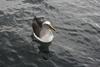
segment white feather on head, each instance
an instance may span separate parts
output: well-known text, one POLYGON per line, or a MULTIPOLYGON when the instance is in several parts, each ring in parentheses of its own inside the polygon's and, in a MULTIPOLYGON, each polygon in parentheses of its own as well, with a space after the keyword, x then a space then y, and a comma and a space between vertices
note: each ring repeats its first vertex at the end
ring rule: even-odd
POLYGON ((44 23, 43 21, 43 26, 44 24, 51 25, 51 22, 49 21, 45 21, 44 23))

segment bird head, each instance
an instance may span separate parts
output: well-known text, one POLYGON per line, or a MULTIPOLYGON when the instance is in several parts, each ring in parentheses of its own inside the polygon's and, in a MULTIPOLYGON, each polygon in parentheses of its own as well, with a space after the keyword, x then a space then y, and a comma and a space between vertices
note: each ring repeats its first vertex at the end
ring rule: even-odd
POLYGON ((43 24, 43 25, 47 25, 49 28, 50 29, 54 31, 56 31, 54 27, 52 26, 51 22, 47 21, 46 20, 43 24))

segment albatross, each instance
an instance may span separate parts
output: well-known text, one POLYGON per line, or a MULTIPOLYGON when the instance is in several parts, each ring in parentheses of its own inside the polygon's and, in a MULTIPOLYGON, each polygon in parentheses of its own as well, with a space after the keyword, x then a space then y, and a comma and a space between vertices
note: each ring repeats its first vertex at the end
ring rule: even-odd
POLYGON ((43 43, 48 43, 52 42, 52 41, 54 38, 53 31, 55 31, 55 29, 52 25, 50 21, 45 20, 44 17, 37 17, 35 16, 33 20, 32 27, 33 31, 33 35, 35 38, 37 40, 43 43))

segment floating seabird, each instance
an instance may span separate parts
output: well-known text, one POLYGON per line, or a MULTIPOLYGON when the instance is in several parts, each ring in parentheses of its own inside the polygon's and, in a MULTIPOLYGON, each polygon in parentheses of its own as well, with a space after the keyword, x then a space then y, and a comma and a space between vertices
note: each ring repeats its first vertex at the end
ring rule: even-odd
POLYGON ((50 21, 44 20, 44 17, 37 17, 35 16, 33 20, 32 26, 33 30, 33 35, 35 38, 37 40, 43 43, 48 43, 52 42, 53 38, 54 38, 53 31, 55 31, 55 30, 50 21))

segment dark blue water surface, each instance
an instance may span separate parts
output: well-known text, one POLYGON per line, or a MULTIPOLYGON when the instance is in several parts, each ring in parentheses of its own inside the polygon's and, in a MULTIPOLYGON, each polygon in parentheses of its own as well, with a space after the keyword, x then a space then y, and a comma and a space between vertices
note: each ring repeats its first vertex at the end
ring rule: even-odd
POLYGON ((100 1, 98 0, 0 0, 0 67, 100 67, 100 1), (34 15, 38 16, 39 17, 44 17, 50 21, 52 22, 56 29, 56 33, 55 31, 54 34, 55 37, 52 43, 48 44, 50 45, 48 48, 47 44, 44 44, 34 41, 31 36, 32 32, 32 28, 31 26, 34 15))

